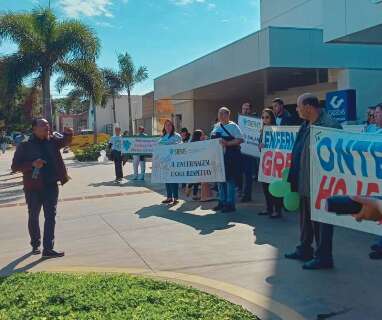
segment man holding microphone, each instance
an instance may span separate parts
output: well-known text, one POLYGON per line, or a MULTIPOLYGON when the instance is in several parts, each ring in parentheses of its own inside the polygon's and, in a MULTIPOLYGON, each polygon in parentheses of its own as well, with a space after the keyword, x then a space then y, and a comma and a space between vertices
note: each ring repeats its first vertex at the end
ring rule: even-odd
POLYGON ((31 240, 32 252, 35 255, 40 254, 41 236, 39 224, 39 214, 43 206, 45 220, 44 227, 43 247, 42 258, 56 258, 64 256, 64 252, 54 251, 54 244, 55 221, 59 190, 58 183, 65 184, 69 179, 65 165, 61 155, 60 150, 70 144, 73 136, 73 129, 65 127, 63 135, 57 133, 51 134, 50 125, 46 119, 40 118, 32 120, 32 135, 29 140, 20 144, 15 152, 12 164, 12 171, 17 172, 22 172, 23 176, 24 191, 28 209, 28 228, 31 240))

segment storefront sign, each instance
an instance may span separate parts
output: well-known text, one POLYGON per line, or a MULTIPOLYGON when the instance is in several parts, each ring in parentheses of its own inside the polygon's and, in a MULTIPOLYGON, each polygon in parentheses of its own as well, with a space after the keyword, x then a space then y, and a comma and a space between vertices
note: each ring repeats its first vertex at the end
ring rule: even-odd
POLYGON ((225 174, 223 154, 223 149, 218 139, 204 141, 172 145, 157 145, 154 149, 152 168, 152 183, 190 183, 213 182, 225 182, 225 174))
POLYGON ((255 157, 260 157, 259 142, 262 123, 261 119, 242 115, 239 115, 238 120, 238 124, 243 133, 244 141, 241 145, 241 153, 249 155, 255 157))
POLYGON ((332 92, 327 93, 326 98, 326 109, 329 115, 335 119, 340 122, 351 121, 355 121, 357 117, 356 110, 356 91, 352 89, 348 90, 344 90, 332 92))
POLYGON ((351 216, 339 216, 335 214, 327 212, 325 208, 327 198, 333 195, 360 195, 364 196, 375 195, 381 195, 382 187, 382 134, 364 134, 348 132, 342 130, 318 127, 313 127, 311 131, 311 211, 313 220, 330 224, 336 225, 380 235, 382 235, 382 225, 374 222, 366 222, 359 223, 351 216))
POLYGON ((283 169, 291 167, 291 154, 299 127, 297 126, 264 126, 262 141, 263 146, 261 149, 260 161, 259 176, 258 180, 262 182, 272 183, 272 181, 281 180, 283 169))

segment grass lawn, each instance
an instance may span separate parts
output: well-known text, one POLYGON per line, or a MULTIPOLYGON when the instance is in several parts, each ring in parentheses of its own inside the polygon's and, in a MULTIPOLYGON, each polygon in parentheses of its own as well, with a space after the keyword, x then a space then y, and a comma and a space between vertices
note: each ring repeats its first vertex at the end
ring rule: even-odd
POLYGON ((4 278, 0 278, 0 320, 54 319, 97 320, 101 319, 164 320, 202 319, 211 320, 257 320, 259 319, 241 307, 230 303, 217 297, 181 285, 128 275, 115 275, 93 274, 81 275, 63 274, 32 273, 28 274, 18 274, 4 278))

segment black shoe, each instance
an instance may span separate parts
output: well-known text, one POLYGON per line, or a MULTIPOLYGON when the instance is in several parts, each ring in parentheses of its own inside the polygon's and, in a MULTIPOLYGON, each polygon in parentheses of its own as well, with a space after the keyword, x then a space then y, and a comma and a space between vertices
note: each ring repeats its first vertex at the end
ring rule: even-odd
POLYGON ((224 206, 224 208, 222 210, 223 213, 235 212, 236 210, 235 206, 231 205, 226 205, 228 206, 224 206))
POLYGON ((302 254, 301 252, 297 251, 294 252, 289 254, 285 254, 285 258, 287 259, 303 261, 309 261, 313 258, 313 254, 302 254))
POLYGON ((223 205, 219 203, 219 204, 212 209, 214 211, 221 211, 225 208, 224 207, 223 205))
POLYGON ((369 254, 369 258, 373 260, 381 260, 382 258, 382 251, 374 251, 369 254))
POLYGON ((241 200, 241 203, 247 203, 252 201, 251 198, 247 197, 243 197, 241 200))
POLYGON ((168 198, 164 200, 160 203, 165 204, 169 204, 173 202, 173 199, 168 198))
POLYGON ((302 268, 305 270, 311 270, 328 269, 332 269, 334 268, 334 264, 332 260, 324 262, 316 258, 313 259, 305 263, 302 268))
POLYGON ((278 219, 282 218, 282 214, 280 213, 276 214, 271 214, 269 217, 269 218, 274 219, 278 219))
POLYGON ((37 255, 41 254, 41 251, 39 247, 33 247, 31 253, 33 255, 37 255))
POLYGON ((45 259, 56 258, 64 257, 65 253, 63 252, 52 250, 43 250, 42 257, 43 258, 45 259))
POLYGON ((257 214, 260 216, 264 216, 269 215, 269 212, 261 212, 257 214))
POLYGON ((378 244, 375 244, 373 245, 369 248, 373 251, 382 252, 382 246, 378 244))

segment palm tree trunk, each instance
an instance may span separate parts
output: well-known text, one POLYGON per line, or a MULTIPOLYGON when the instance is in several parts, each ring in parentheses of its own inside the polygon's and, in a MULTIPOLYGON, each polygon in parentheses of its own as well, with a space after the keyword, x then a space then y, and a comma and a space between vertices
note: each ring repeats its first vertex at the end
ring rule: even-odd
POLYGON ((113 94, 112 96, 112 104, 113 114, 114 124, 116 124, 117 123, 116 112, 115 100, 115 96, 113 94))
POLYGON ((96 106, 93 105, 93 100, 94 99, 90 98, 90 107, 93 111, 93 140, 94 144, 97 144, 97 138, 98 134, 97 129, 98 131, 97 125, 97 121, 96 106))
POLYGON ((134 135, 133 134, 133 128, 132 111, 131 98, 131 94, 130 87, 127 88, 128 94, 128 100, 129 122, 129 129, 128 131, 130 136, 134 135))
POLYGON ((50 82, 51 72, 50 68, 44 68, 42 72, 42 85, 43 105, 43 114, 44 118, 48 121, 52 128, 53 124, 52 113, 51 96, 50 91, 50 82))

